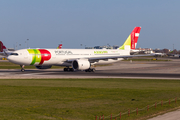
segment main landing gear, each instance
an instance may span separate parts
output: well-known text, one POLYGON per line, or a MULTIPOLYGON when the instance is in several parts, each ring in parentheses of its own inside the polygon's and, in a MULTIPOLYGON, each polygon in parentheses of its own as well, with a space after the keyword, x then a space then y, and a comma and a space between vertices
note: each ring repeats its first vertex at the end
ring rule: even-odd
POLYGON ((75 70, 72 68, 66 67, 68 68, 64 68, 64 71, 67 72, 73 72, 75 70))
POLYGON ((84 71, 86 72, 95 72, 95 68, 90 68, 86 70, 84 71))
MULTIPOLYGON (((65 69, 64 67, 64 72, 73 72, 75 70, 72 68, 66 67, 65 69)), ((88 68, 90 69, 86 69, 85 72, 95 72, 96 71, 95 68, 88 68)))
POLYGON ((24 66, 26 65, 20 65, 21 69, 21 72, 24 72, 25 71, 24 66))

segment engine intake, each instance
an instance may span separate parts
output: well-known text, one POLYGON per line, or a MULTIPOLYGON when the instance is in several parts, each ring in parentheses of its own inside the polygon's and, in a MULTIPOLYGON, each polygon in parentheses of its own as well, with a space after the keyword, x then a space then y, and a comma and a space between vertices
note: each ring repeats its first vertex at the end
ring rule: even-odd
POLYGON ((90 62, 87 60, 74 60, 72 63, 72 68, 76 70, 85 70, 90 68, 90 62))

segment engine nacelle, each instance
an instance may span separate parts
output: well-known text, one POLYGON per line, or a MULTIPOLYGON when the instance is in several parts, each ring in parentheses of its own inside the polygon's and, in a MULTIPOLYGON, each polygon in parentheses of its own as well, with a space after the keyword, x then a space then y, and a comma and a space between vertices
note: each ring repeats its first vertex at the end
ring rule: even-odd
POLYGON ((52 67, 52 65, 48 65, 50 66, 34 66, 38 69, 48 69, 52 67))
POLYGON ((72 63, 72 68, 76 70, 85 70, 90 68, 90 62, 87 60, 74 60, 72 63))

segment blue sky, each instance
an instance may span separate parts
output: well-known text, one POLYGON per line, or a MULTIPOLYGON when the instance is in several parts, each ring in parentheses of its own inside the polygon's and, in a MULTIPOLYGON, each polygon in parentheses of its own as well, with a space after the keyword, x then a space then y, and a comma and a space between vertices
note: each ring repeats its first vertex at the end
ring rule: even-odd
POLYGON ((29 39, 28 46, 32 48, 55 48, 61 43, 63 44, 63 48, 84 48, 85 46, 108 45, 106 44, 115 45, 122 45, 135 26, 140 26, 142 27, 137 47, 146 48, 158 48, 162 49, 165 48, 172 49, 174 44, 174 49, 180 50, 180 42, 179 38, 180 26, 180 6, 180 1, 176 0, 148 0, 150 1, 144 0, 0 0, 0 41, 4 41, 3 42, 7 48, 14 48, 17 44, 19 48, 23 48, 27 47, 26 39, 29 39))

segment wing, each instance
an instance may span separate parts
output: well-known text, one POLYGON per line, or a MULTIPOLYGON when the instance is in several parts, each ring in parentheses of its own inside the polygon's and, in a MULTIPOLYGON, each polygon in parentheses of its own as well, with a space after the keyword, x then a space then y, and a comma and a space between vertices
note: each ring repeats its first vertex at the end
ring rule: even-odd
POLYGON ((105 60, 112 59, 117 60, 119 58, 128 58, 137 57, 150 56, 154 56, 154 54, 147 54, 145 55, 128 55, 114 56, 109 56, 95 57, 91 57, 77 58, 68 59, 64 60, 64 62, 68 62, 69 63, 73 62, 74 60, 81 59, 86 59, 91 63, 101 60, 105 60))

